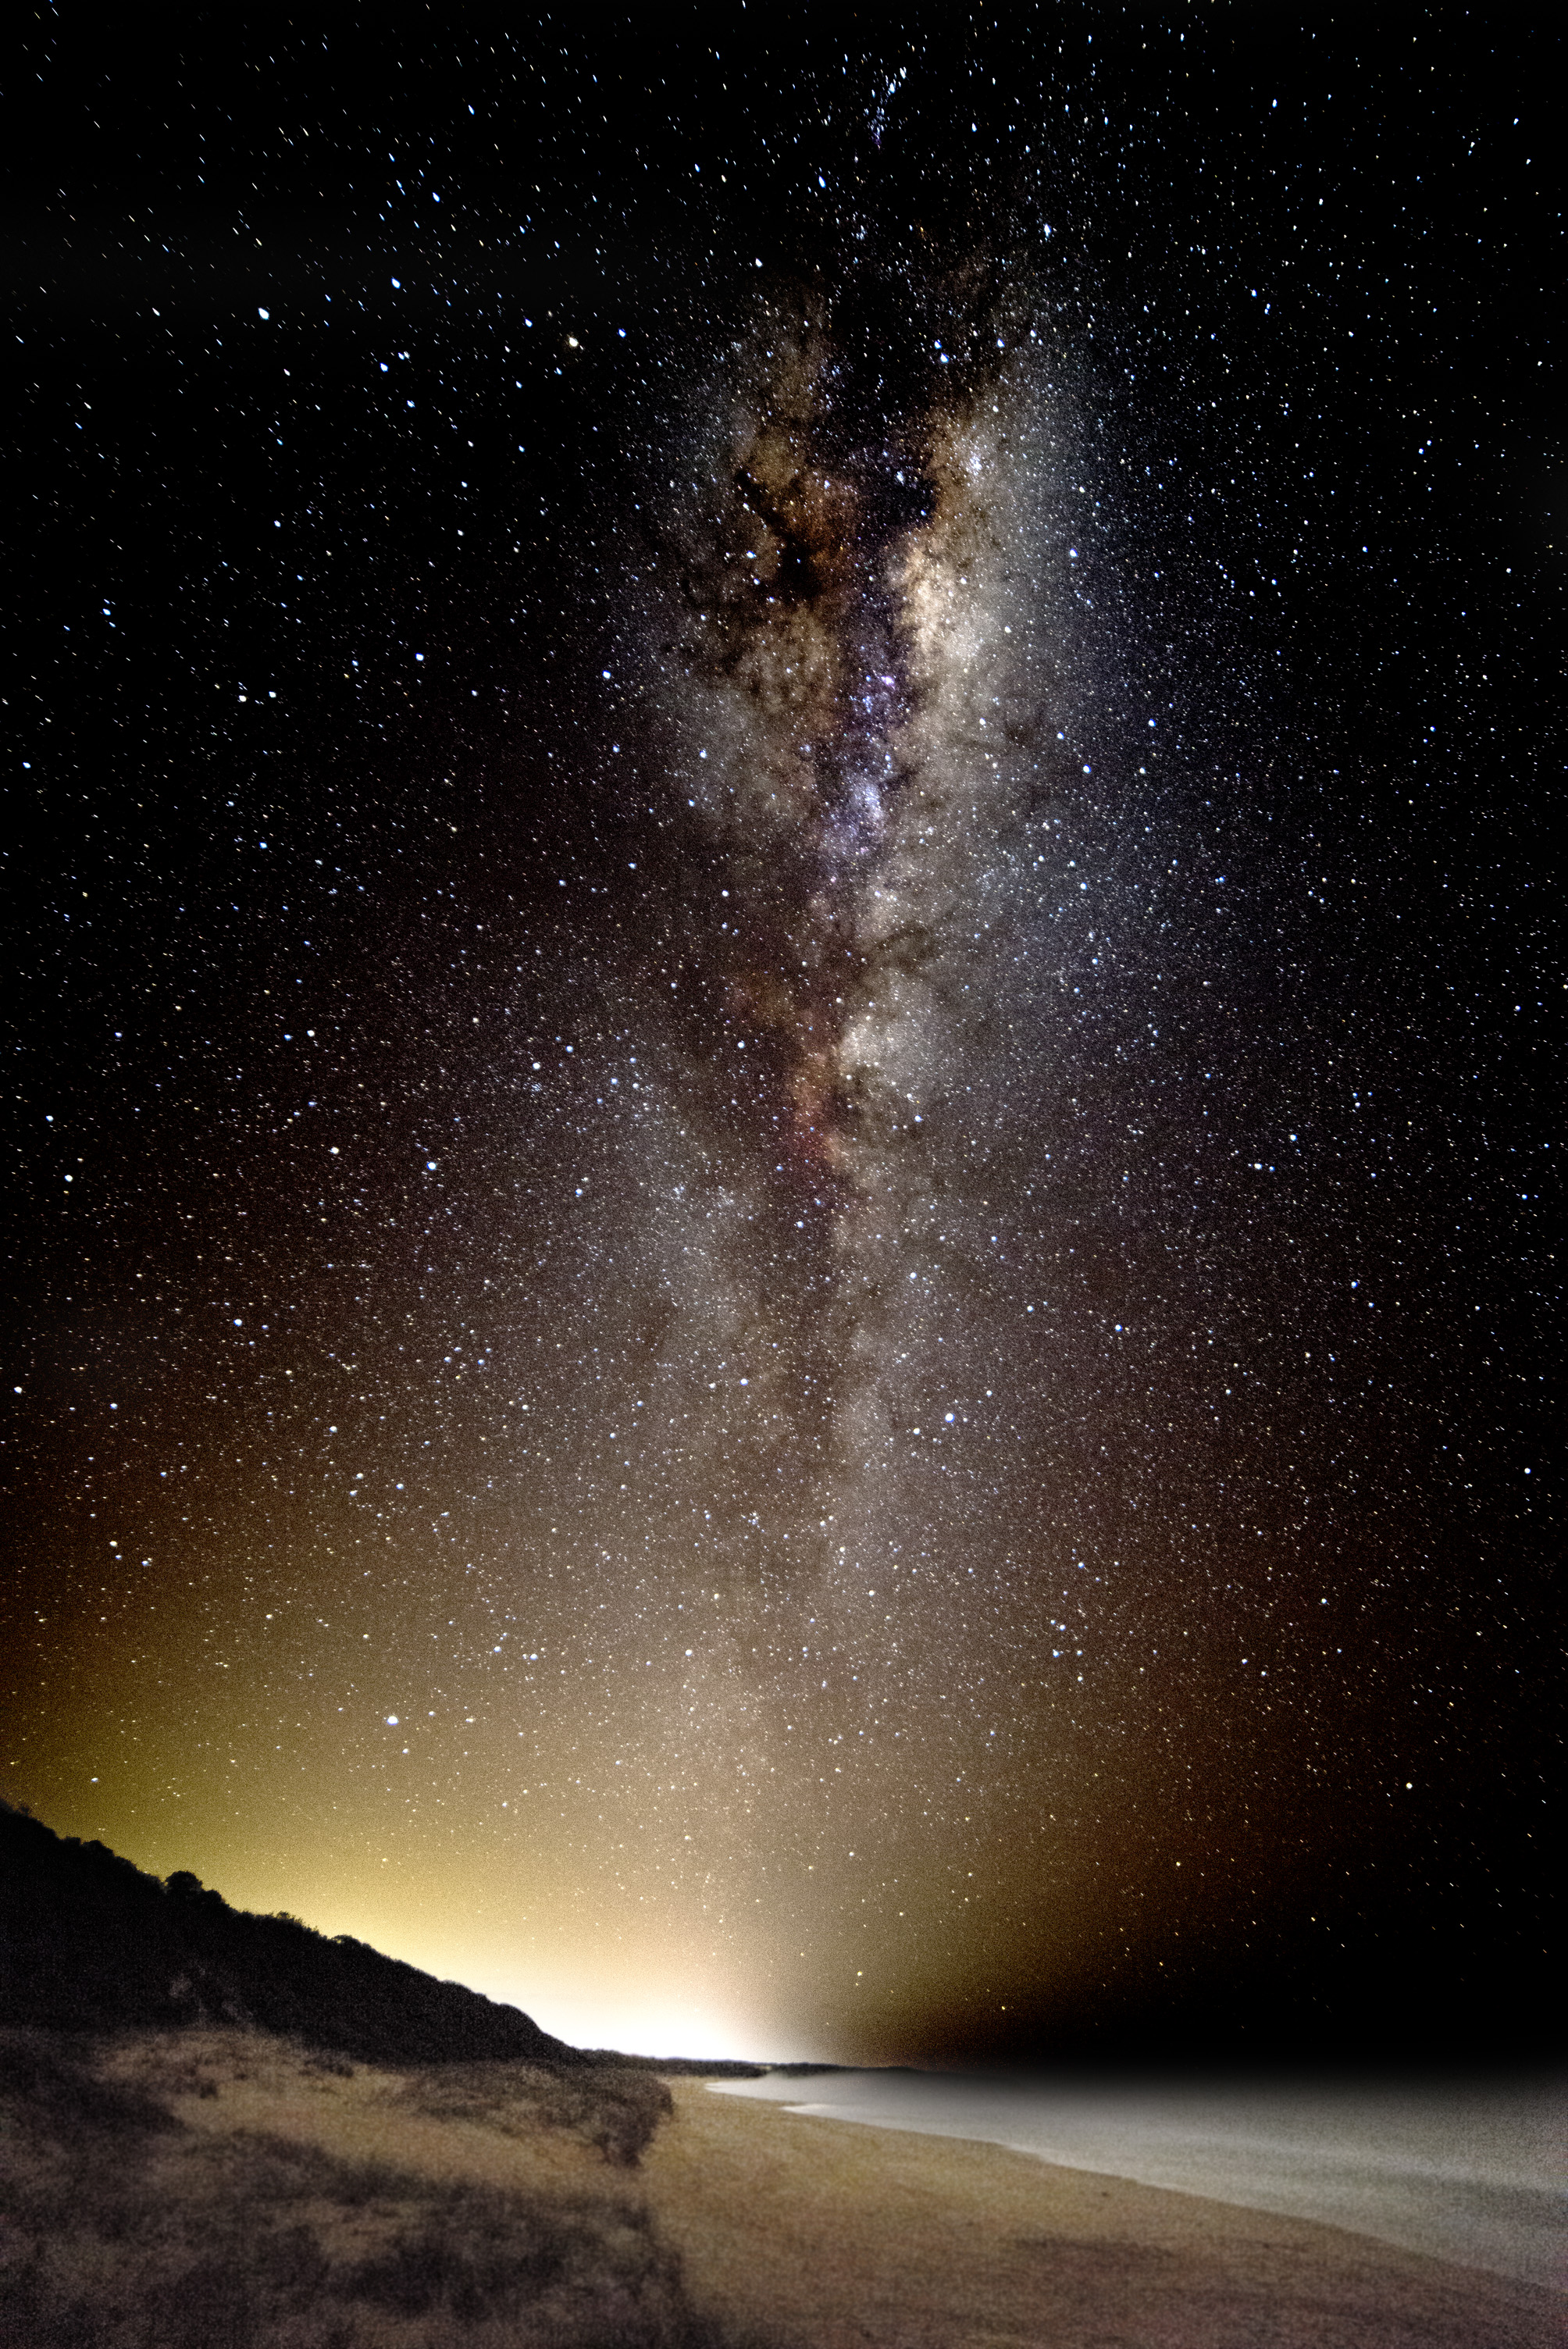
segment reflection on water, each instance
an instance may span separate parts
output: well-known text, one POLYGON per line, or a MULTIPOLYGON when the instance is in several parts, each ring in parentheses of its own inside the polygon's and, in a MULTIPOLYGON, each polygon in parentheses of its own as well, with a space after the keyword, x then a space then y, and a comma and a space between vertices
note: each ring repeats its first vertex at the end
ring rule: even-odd
POLYGON ((1568 2106, 1563 2082, 1315 2079, 1088 2079, 1031 2075, 1005 2081, 884 2071, 712 2084, 717 2092, 767 2098, 810 2115, 997 2143, 1066 2166, 1353 2230, 1405 2248, 1532 2282, 1564 2282, 1564 2126, 1568 2106))

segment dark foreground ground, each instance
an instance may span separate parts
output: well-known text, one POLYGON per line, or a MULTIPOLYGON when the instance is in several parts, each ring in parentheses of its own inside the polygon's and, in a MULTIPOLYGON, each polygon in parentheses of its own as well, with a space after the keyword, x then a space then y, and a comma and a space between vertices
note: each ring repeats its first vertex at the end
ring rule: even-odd
POLYGON ((807 2118, 636 2068, 519 2063, 377 2067, 235 2026, 80 2034, 15 2026, 0 2033, 0 2341, 4 2349, 1545 2349, 1564 2338, 1558 2296, 1321 2226, 1053 2167, 1001 2147, 807 2118))

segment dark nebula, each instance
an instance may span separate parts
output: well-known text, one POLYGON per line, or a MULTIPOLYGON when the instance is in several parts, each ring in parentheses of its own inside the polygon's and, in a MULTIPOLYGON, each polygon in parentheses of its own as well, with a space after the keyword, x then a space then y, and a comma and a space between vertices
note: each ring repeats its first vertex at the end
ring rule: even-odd
POLYGON ((27 32, 7 109, 17 621, 8 709, 15 1243, 7 1339, 7 1696, 0 1791, 58 1828, 459 1977, 581 2043, 877 2062, 1021 2061, 1062 2049, 1425 2049, 1528 2037, 1544 2020, 1542 1712, 1550 1238, 1542 647, 1560 574, 1546 518, 1546 274, 1538 249, 1547 43, 1433 19, 1371 31, 1016 12, 866 33, 809 13, 666 28, 490 23, 27 32))

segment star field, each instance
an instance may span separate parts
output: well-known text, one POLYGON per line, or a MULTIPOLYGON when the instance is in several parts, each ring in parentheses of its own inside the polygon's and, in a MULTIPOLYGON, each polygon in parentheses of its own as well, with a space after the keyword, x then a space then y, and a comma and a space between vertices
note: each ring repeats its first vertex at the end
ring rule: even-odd
POLYGON ((1098 2044, 1379 2044, 1465 2002, 1474 2032, 1537 2012, 1549 1182, 1541 646, 1550 568, 1535 53, 1438 28, 1229 30, 1013 12, 850 48, 810 18, 645 36, 546 24, 79 42, 40 17, 11 132, 21 620, 8 705, 15 1266, 8 1334, 8 1689, 0 1790, 59 1827, 468 1980, 585 2044, 928 2063, 1098 2044))

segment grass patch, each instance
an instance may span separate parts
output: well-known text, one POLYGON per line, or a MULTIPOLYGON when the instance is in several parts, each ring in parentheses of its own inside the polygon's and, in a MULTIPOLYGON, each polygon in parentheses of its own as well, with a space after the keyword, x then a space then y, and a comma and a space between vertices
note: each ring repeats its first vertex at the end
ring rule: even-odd
POLYGON ((411 2075, 403 2092, 414 2110, 432 2117, 461 2119, 511 2136, 527 2137, 544 2129, 567 2133, 615 2166, 634 2168, 661 2122, 673 2112, 673 2100, 665 2082, 645 2070, 609 2066, 565 2069, 508 2062, 429 2067, 411 2075))

